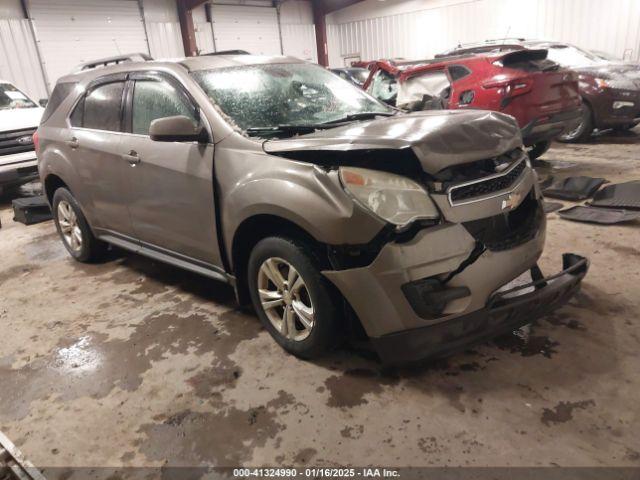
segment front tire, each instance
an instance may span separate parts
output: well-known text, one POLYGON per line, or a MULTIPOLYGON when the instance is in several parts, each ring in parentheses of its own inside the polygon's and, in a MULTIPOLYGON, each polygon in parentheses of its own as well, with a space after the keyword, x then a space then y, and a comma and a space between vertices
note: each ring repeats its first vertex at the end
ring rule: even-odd
POLYGON ((248 276, 249 290, 253 305, 262 323, 278 344, 289 353, 305 359, 317 358, 338 344, 339 336, 340 302, 329 283, 320 272, 319 263, 312 252, 312 248, 299 241, 281 237, 268 237, 257 243, 250 255, 248 267, 248 276))
POLYGON ((559 136, 557 140, 561 142, 570 143, 583 142, 588 140, 591 136, 594 130, 593 117, 593 113, 590 106, 585 102, 582 103, 582 117, 580 122, 576 128, 559 136))
POLYGON ((56 228, 65 247, 71 256, 76 260, 80 262, 86 263, 97 260, 103 255, 106 250, 106 244, 95 238, 79 205, 71 193, 65 188, 58 188, 54 193, 52 205, 52 211, 56 228))

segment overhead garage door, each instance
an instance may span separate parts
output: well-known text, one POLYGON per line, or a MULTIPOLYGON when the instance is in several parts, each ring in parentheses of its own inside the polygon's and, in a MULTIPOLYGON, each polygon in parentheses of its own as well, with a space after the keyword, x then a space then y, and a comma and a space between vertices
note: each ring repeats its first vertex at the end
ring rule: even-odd
POLYGON ((28 7, 30 15, 33 20, 46 73, 51 87, 57 78, 70 72, 77 64, 99 58, 121 54, 140 52, 148 53, 148 46, 144 27, 137 0, 28 0, 28 7))
POLYGON ((281 51, 280 39, 276 9, 268 7, 217 5, 213 4, 211 9, 216 50, 242 49, 254 54, 280 55, 281 51))

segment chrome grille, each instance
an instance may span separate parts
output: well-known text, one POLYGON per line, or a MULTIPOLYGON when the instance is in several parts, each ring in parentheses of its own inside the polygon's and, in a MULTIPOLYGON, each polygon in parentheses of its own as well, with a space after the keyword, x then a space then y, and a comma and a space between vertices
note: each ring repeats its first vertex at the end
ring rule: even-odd
POLYGON ((32 136, 35 132, 37 128, 31 128, 27 129, 23 129, 6 132, 0 132, 0 155, 7 155, 25 152, 34 150, 34 146, 32 136))
POLYGON ((526 167, 526 160, 523 158, 504 172, 470 182, 450 187, 448 192, 450 204, 453 206, 470 201, 475 198, 487 196, 506 189, 513 185, 522 174, 526 167))

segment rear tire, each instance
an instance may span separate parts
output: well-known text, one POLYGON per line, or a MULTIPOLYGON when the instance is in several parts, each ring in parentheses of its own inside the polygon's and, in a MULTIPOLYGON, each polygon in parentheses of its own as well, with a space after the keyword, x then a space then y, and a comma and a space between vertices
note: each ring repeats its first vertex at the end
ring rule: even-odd
POLYGON ((544 154, 549 149, 551 145, 551 141, 544 141, 534 144, 528 152, 528 154, 531 160, 535 160, 544 154))
POLYGON ((65 188, 60 187, 56 190, 53 196, 52 207, 53 216, 56 228, 66 249, 73 258, 79 262, 88 263, 99 259, 103 256, 107 249, 107 244, 95 238, 79 205, 71 193, 65 188))
POLYGON ((320 274, 319 262, 312 253, 313 248, 300 241, 282 237, 269 237, 258 242, 251 252, 248 265, 248 285, 252 303, 263 325, 279 345, 289 353, 304 359, 316 358, 338 345, 340 339, 339 330, 342 309, 340 300, 327 279, 320 274))
POLYGON ((565 133, 557 138, 558 141, 568 143, 583 142, 588 140, 593 132, 594 128, 593 115, 592 109, 587 103, 583 101, 582 106, 582 118, 580 123, 574 130, 565 133))

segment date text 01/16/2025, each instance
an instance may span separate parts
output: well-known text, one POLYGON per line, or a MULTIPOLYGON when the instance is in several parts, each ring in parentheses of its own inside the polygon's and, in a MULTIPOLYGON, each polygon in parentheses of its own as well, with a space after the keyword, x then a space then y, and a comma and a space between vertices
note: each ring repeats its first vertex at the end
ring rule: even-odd
POLYGON ((234 478, 297 478, 295 477, 305 478, 396 478, 400 477, 398 470, 382 468, 307 468, 303 469, 289 468, 240 468, 232 470, 234 478))

